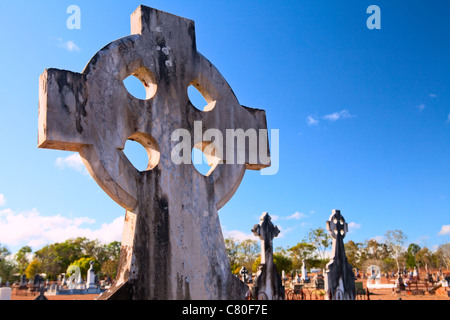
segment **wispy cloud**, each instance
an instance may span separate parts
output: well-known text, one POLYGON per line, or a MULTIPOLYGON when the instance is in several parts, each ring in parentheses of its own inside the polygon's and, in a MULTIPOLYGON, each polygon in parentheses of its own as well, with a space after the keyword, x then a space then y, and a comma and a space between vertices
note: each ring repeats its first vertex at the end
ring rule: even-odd
POLYGON ((96 221, 93 219, 86 217, 67 218, 60 215, 44 216, 36 209, 20 212, 16 212, 10 209, 0 210, 0 226, 1 244, 8 246, 27 245, 37 249, 49 243, 62 242, 70 238, 85 237, 92 240, 96 239, 103 243, 109 243, 113 241, 121 241, 121 237, 123 232, 124 216, 117 218, 110 223, 106 223, 97 228, 88 227, 93 225, 96 221))
POLYGON ((447 117, 446 123, 450 123, 450 112, 447 117))
POLYGON ((310 115, 310 116, 307 117, 307 124, 310 126, 317 125, 319 122, 319 120, 310 115))
POLYGON ((350 233, 351 233, 355 231, 356 230, 360 229, 361 225, 362 224, 358 224, 354 222, 352 222, 348 223, 349 234, 350 233))
POLYGON ((334 122, 341 119, 346 119, 355 117, 354 115, 350 114, 351 113, 347 110, 345 109, 341 110, 341 111, 326 115, 322 118, 331 122, 334 122))
POLYGON ((431 98, 437 98, 437 95, 432 93, 430 93, 429 96, 431 98))
POLYGON ((294 219, 295 220, 299 220, 306 217, 306 216, 308 216, 303 213, 299 212, 295 212, 295 213, 289 216, 284 218, 286 220, 290 220, 294 219))
POLYGON ((64 158, 62 157, 57 158, 55 162, 56 166, 62 169, 67 168, 69 168, 75 170, 79 172, 87 175, 89 174, 79 154, 78 153, 74 153, 74 154, 68 156, 64 158))
POLYGON ((81 50, 79 46, 75 44, 72 40, 69 40, 67 41, 60 38, 57 38, 56 41, 57 46, 66 50, 70 52, 80 52, 81 50))
POLYGON ((6 199, 4 195, 5 194, 0 194, 0 206, 4 206, 6 203, 6 199))
POLYGON ((374 240, 378 242, 379 243, 385 242, 383 241, 385 240, 384 236, 375 236, 370 239, 373 240, 374 240))
POLYGON ((424 110, 426 106, 424 105, 426 104, 422 104, 416 107, 421 113, 423 110, 424 110))
POLYGON ((239 242, 241 242, 249 239, 252 240, 257 240, 260 238, 256 237, 253 233, 246 233, 241 231, 235 230, 233 230, 229 231, 224 228, 223 233, 224 238, 231 238, 239 242))
POLYGON ((441 229, 438 234, 438 235, 442 236, 443 235, 450 235, 450 225, 443 225, 441 228, 441 229))

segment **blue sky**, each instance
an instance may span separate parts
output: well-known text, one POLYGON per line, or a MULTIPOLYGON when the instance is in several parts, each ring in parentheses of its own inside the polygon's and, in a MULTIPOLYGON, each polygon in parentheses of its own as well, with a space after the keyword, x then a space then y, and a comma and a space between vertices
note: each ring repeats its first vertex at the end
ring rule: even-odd
POLYGON ((101 190, 80 164, 77 154, 37 148, 38 78, 45 68, 57 68, 80 72, 97 51, 110 42, 130 34, 130 14, 142 4, 194 20, 196 24, 197 47, 220 71, 230 84, 241 104, 266 110, 269 129, 278 129, 280 133, 280 166, 277 175, 263 176, 258 172, 248 171, 237 193, 219 213, 225 236, 245 237, 264 211, 269 212, 282 231, 274 246, 292 246, 303 239, 310 229, 324 228, 332 209, 340 209, 350 226, 350 232, 345 239, 360 242, 373 238, 381 239, 387 230, 400 229, 408 236, 408 241, 431 248, 450 241, 450 30, 448 26, 449 3, 442 1, 364 1, 358 0, 336 1, 240 1, 226 0, 204 1, 60 1, 0 1, 1 70, 0 93, 2 100, 0 111, 0 243, 14 252, 24 245, 31 245, 35 251, 48 243, 63 241, 68 237, 83 236, 108 242, 121 239, 124 211, 101 190), (369 30, 366 25, 368 7, 374 4, 381 8, 381 30, 369 30), (81 8, 81 29, 67 29, 67 8, 74 3, 81 8))

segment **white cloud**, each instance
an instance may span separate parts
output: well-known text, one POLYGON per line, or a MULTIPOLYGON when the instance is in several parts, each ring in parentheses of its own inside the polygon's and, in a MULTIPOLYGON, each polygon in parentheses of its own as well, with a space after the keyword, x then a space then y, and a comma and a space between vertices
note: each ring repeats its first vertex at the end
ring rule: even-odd
POLYGON ((420 112, 424 110, 426 106, 423 104, 420 105, 416 107, 420 112))
POLYGON ((299 220, 306 217, 306 215, 304 213, 296 212, 295 213, 283 219, 289 220, 296 219, 294 220, 299 220))
POLYGON ((319 120, 315 119, 314 117, 310 115, 310 116, 307 117, 307 122, 309 126, 316 125, 319 123, 319 120))
POLYGON ((374 240, 378 242, 379 243, 385 242, 383 241, 385 240, 384 236, 374 236, 376 237, 372 237, 371 240, 374 240))
POLYGON ((355 115, 351 115, 348 110, 345 109, 341 110, 341 111, 326 115, 323 117, 324 119, 329 121, 334 122, 338 120, 343 119, 353 118, 354 116, 355 115))
POLYGON ((66 41, 60 38, 58 38, 56 39, 57 43, 57 46, 63 48, 68 51, 71 52, 80 52, 81 50, 79 46, 78 46, 71 40, 66 41))
POLYGON ((258 236, 257 238, 253 233, 247 233, 237 230, 233 230, 229 231, 225 229, 223 231, 223 235, 225 239, 227 238, 231 238, 239 242, 241 242, 249 239, 252 240, 259 240, 258 236))
POLYGON ((0 206, 4 206, 6 203, 6 199, 4 195, 5 194, 0 194, 0 206))
POLYGON ((58 167, 62 169, 67 168, 73 169, 77 171, 87 175, 89 174, 78 152, 64 158, 61 157, 57 158, 55 163, 58 167))
POLYGON ((348 225, 349 233, 353 232, 358 229, 360 229, 361 225, 354 222, 352 222, 348 223, 348 225))
POLYGON ((44 216, 36 209, 20 212, 15 212, 10 209, 0 210, 0 243, 7 246, 29 245, 35 249, 39 249, 47 244, 58 242, 63 242, 68 239, 79 237, 85 237, 91 240, 98 240, 103 243, 109 243, 113 241, 121 241, 121 237, 123 232, 124 216, 120 217, 109 223, 105 223, 98 229, 87 227, 94 224, 96 220, 86 217, 67 218, 60 215, 48 216, 44 216))
POLYGON ((450 225, 443 225, 441 228, 441 229, 438 234, 439 235, 450 235, 450 225))

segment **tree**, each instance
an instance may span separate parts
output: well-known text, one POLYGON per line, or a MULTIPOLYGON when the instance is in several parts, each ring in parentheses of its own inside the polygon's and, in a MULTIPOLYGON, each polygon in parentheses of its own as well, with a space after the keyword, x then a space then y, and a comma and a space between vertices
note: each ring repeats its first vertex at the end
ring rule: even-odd
POLYGON ((331 237, 326 230, 322 228, 319 228, 314 230, 310 230, 307 237, 307 242, 308 242, 314 246, 319 254, 320 258, 323 260, 327 260, 325 254, 327 250, 332 244, 332 239, 331 237))
POLYGON ((258 241, 249 239, 239 242, 232 238, 226 238, 225 243, 226 250, 230 263, 232 272, 237 275, 243 266, 248 270, 252 270, 252 267, 260 252, 260 247, 258 241))
POLYGON ((24 272, 28 266, 29 262, 30 264, 29 258, 32 251, 31 247, 27 246, 23 246, 15 255, 15 260, 17 263, 17 267, 19 271, 20 274, 24 273, 24 272))
POLYGON ((360 243, 355 243, 355 242, 351 240, 344 244, 344 246, 348 262, 355 268, 362 269, 361 252, 362 244, 360 243))
POLYGON ((11 283, 14 279, 14 275, 17 271, 16 265, 10 260, 9 261, 8 256, 11 254, 9 250, 5 247, 3 247, 0 243, 0 277, 2 278, 2 282, 10 281, 11 283))
POLYGON ((32 279, 37 274, 42 273, 42 266, 39 260, 35 259, 34 260, 30 262, 25 270, 25 274, 28 279, 32 279))
POLYGON ((92 257, 83 257, 73 262, 71 265, 75 265, 79 267, 80 269, 81 275, 83 276, 87 275, 88 270, 90 269, 90 265, 91 261, 94 261, 94 270, 97 275, 101 268, 101 267, 99 263, 92 257))
POLYGON ((298 243, 295 246, 288 249, 290 251, 292 259, 292 268, 295 269, 299 269, 301 268, 303 263, 302 262, 303 260, 307 260, 314 257, 315 246, 309 243, 303 241, 303 242, 298 243))
POLYGON ((448 243, 446 244, 440 245, 438 249, 435 254, 438 261, 439 267, 444 266, 445 266, 446 269, 450 269, 450 243, 448 243))
POLYGON ((417 254, 421 249, 419 245, 412 243, 408 246, 407 252, 406 263, 407 268, 413 268, 417 266, 416 260, 416 256, 417 254))
POLYGON ((400 230, 396 230, 394 231, 387 231, 385 235, 386 240, 385 242, 387 246, 390 250, 392 258, 396 260, 398 270, 402 270, 401 269, 400 265, 404 263, 406 259, 404 253, 406 252, 405 248, 405 244, 408 237, 400 230))
POLYGON ((238 249, 238 243, 235 239, 231 238, 227 238, 226 240, 225 238, 225 245, 226 253, 227 253, 231 268, 232 272, 235 273, 239 271, 235 271, 239 268, 238 249))

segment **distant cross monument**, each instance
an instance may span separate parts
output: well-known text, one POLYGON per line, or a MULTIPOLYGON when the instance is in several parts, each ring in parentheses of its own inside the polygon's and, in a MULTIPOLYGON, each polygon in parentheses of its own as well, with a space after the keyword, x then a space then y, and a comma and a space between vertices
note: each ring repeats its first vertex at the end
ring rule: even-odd
POLYGON ((325 291, 327 300, 355 300, 355 278, 352 270, 352 266, 348 263, 345 251, 343 239, 348 231, 348 225, 339 210, 333 210, 331 215, 327 224, 327 229, 330 233, 333 239, 332 244, 332 254, 330 262, 327 264, 325 274, 325 291))
MULTIPOLYGON (((267 129, 265 111, 241 106, 227 82, 220 73, 204 56, 197 52, 194 21, 140 5, 131 16, 131 35, 110 43, 96 54, 81 73, 52 69, 45 70, 40 79, 38 147, 78 152, 92 177, 109 196, 126 210, 125 222, 118 273, 115 285, 102 295, 100 299, 184 299, 189 300, 244 299, 248 287, 231 274, 218 214, 218 210, 228 202, 237 190, 247 169, 258 170, 270 166, 270 161, 260 161, 259 152, 247 146, 242 150, 235 144, 221 150, 216 141, 195 133, 199 123, 200 130, 215 129, 224 135, 229 130, 255 130, 260 133, 267 129), (216 162, 207 176, 200 174, 191 163, 175 163, 172 156, 180 151, 176 148, 180 143, 172 134, 180 128, 190 133, 190 145, 200 149, 216 162), (138 142, 146 149, 148 156, 148 169, 140 173, 122 152, 128 139, 138 142), (140 100, 129 94, 122 81, 132 74, 144 84, 147 94, 146 99, 140 100), (197 110, 190 101, 187 92, 189 85, 195 86, 209 103, 203 111, 197 110), (239 164, 228 154, 245 159, 239 164), (218 154, 222 155, 221 161, 217 161, 218 154)), ((257 139, 267 142, 268 138, 267 134, 257 139)))
POLYGON ((268 300, 284 300, 284 289, 281 278, 278 273, 276 266, 273 261, 273 239, 278 236, 280 232, 277 226, 273 225, 270 215, 266 212, 260 217, 260 223, 254 226, 252 230, 253 234, 261 239, 261 266, 260 272, 254 282, 255 294, 258 298, 258 294, 263 293, 266 295, 268 300))

